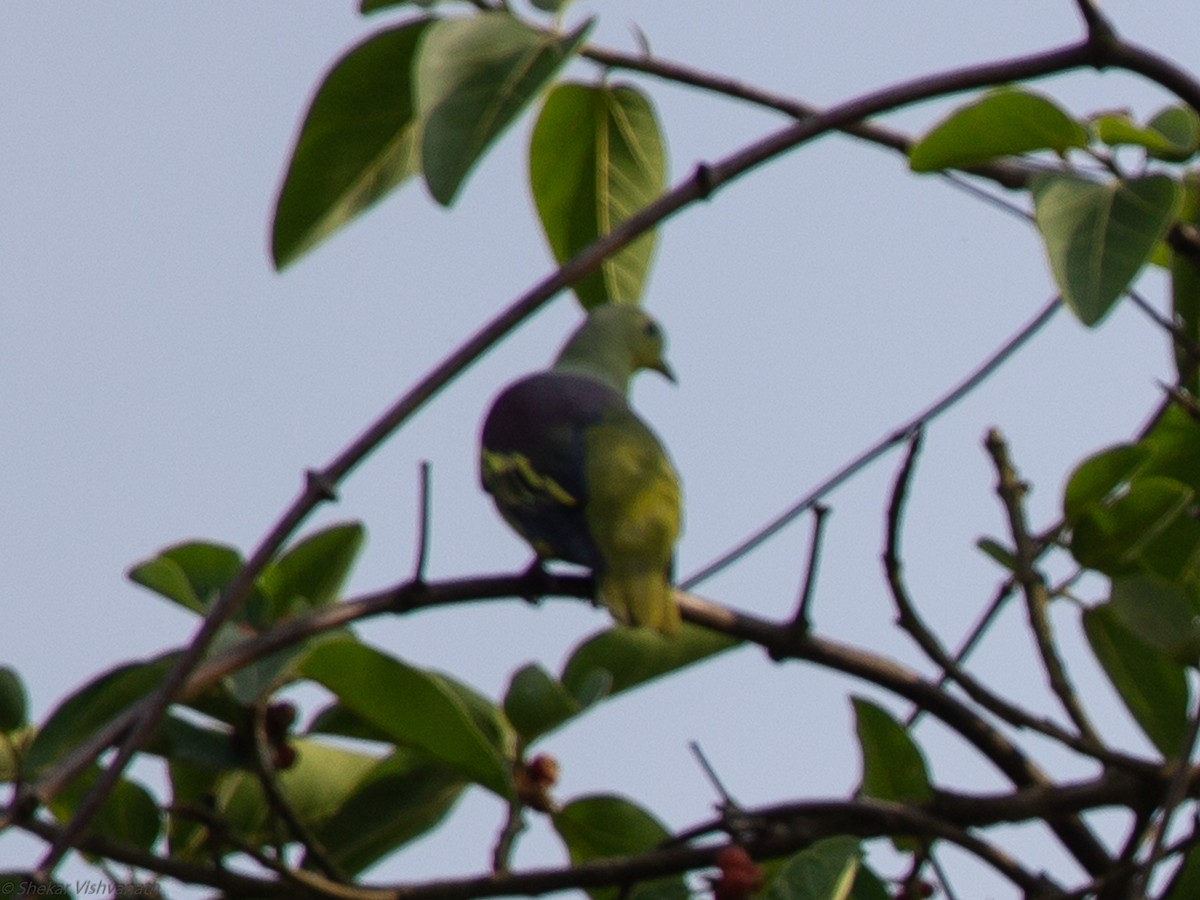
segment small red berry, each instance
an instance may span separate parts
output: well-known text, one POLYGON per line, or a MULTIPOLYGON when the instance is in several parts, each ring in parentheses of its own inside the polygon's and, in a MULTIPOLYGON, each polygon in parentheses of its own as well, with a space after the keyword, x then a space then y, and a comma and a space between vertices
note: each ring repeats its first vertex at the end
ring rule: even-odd
POLYGON ((762 870, 752 859, 744 848, 732 844, 725 847, 718 853, 716 862, 721 871, 720 878, 711 879, 714 900, 743 900, 761 889, 764 881, 762 870))
POLYGON ((555 757, 545 754, 539 754, 529 761, 526 768, 532 781, 539 786, 545 789, 552 787, 559 781, 560 767, 555 757))
POLYGON ((556 758, 546 754, 539 754, 528 762, 517 762, 514 766, 514 778, 518 796, 527 807, 543 812, 553 812, 556 807, 553 799, 550 794, 550 789, 557 783, 560 769, 556 758))

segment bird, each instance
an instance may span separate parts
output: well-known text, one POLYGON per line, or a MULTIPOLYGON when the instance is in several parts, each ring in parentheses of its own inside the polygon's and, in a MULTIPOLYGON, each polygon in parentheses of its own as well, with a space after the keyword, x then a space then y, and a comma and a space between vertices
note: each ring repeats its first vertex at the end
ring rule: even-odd
POLYGON ((521 378, 500 391, 484 419, 480 442, 481 483, 507 524, 534 549, 537 566, 548 560, 559 560, 591 568, 595 578, 597 598, 621 624, 648 627, 667 636, 678 633, 682 621, 671 583, 675 547, 683 525, 681 481, 660 439, 628 404, 629 383, 638 370, 655 370, 674 384, 676 377, 664 357, 665 337, 659 324, 639 307, 626 304, 606 304, 594 308, 561 349, 551 368, 521 378))

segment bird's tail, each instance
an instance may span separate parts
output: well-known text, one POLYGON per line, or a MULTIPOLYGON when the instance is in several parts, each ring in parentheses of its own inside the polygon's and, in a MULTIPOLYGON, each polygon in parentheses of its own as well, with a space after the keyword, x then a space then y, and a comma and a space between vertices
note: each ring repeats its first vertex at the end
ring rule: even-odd
POLYGON ((600 576, 598 587, 599 598, 618 621, 624 624, 649 627, 665 635, 673 635, 679 632, 681 625, 681 616, 670 581, 660 572, 639 572, 635 573, 605 573, 600 576))

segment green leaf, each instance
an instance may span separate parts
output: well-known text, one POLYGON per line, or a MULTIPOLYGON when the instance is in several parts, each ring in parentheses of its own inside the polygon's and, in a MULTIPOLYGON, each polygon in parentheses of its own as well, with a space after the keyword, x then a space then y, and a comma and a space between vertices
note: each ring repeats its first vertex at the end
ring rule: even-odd
POLYGON ((1146 469, 1146 475, 1167 477, 1188 486, 1200 496, 1200 424, 1188 411, 1177 405, 1171 405, 1161 417, 1150 433, 1141 443, 1150 449, 1151 457, 1146 469))
MULTIPOLYGON (((322 633, 255 659, 231 672, 222 679, 221 687, 239 708, 250 707, 298 677, 297 666, 318 646, 325 643, 337 643, 347 639, 348 630, 342 629, 322 633)), ((227 624, 222 626, 213 642, 211 653, 215 655, 242 644, 248 636, 243 625, 227 624)))
POLYGON ((1176 106, 1163 109, 1144 126, 1136 124, 1127 112, 1108 113, 1095 117, 1092 126, 1099 139, 1110 146, 1138 146, 1144 148, 1149 156, 1167 161, 1182 162, 1195 153, 1200 135, 1195 112, 1187 107, 1176 106))
POLYGON ((805 849, 769 866, 769 879, 761 893, 756 896, 762 900, 795 900, 800 897, 824 900, 845 900, 854 896, 854 888, 861 866, 861 849, 858 839, 840 836, 821 840, 805 849))
POLYGON ((488 739, 457 692, 447 688, 447 680, 407 665, 376 650, 346 639, 317 647, 300 666, 300 672, 336 693, 342 704, 376 726, 398 744, 419 749, 457 769, 468 777, 508 800, 513 792, 510 767, 499 747, 488 739))
POLYGON ((849 894, 849 900, 892 900, 892 895, 883 878, 870 869, 867 865, 860 861, 858 871, 849 894))
POLYGON ((986 95, 980 100, 957 110, 936 126, 910 149, 910 167, 917 172, 928 172, 954 168, 967 168, 999 157, 1048 149, 1061 154, 1074 147, 1085 147, 1089 139, 1086 130, 1052 102, 1041 95, 1013 89, 1002 89, 986 95))
POLYGON ((1013 551, 994 539, 990 538, 981 538, 976 541, 977 548, 1007 570, 1014 571, 1016 563, 1013 551))
POLYGON ((1173 142, 1161 133, 1148 127, 1139 125, 1126 112, 1105 114, 1095 118, 1092 123, 1095 132, 1101 141, 1110 146, 1138 146, 1150 151, 1159 151, 1168 152, 1174 148, 1173 142))
POLYGON ((339 702, 333 702, 321 710, 312 720, 307 730, 310 733, 330 734, 362 740, 384 743, 391 743, 388 734, 339 702))
POLYGON ((1196 523, 1189 520, 1187 514, 1195 498, 1194 490, 1170 478, 1146 475, 1135 480, 1109 504, 1089 506, 1074 519, 1070 548, 1079 564, 1113 575, 1122 574, 1137 568, 1146 568, 1168 577, 1174 577, 1188 568, 1197 548, 1194 538, 1200 538, 1196 523))
MULTIPOLYGON (((659 196, 666 186, 665 151, 657 117, 649 100, 634 87, 605 85, 560 84, 549 93, 533 132, 530 149, 530 184, 541 222, 557 263, 562 264, 659 196)), ((642 295, 655 246, 655 234, 649 232, 603 262, 599 268, 573 286, 583 306, 588 309, 610 302, 638 303, 642 295)))
POLYGON ((553 730, 579 713, 583 708, 577 699, 556 679, 539 666, 531 663, 518 670, 512 678, 504 699, 504 710, 509 721, 527 746, 539 737, 553 730))
POLYGON ((879 800, 903 803, 921 803, 930 800, 933 795, 925 759, 906 729, 881 707, 863 698, 855 697, 852 701, 856 716, 856 730, 863 759, 862 795, 879 800))
POLYGON ((496 748, 505 759, 512 759, 515 749, 515 735, 501 709, 489 698, 467 685, 443 673, 426 672, 430 679, 437 683, 441 689, 453 696, 466 711, 474 724, 486 738, 490 745, 496 748))
POLYGON ((34 777, 47 768, 61 761, 80 743, 101 727, 144 697, 158 686, 175 660, 174 653, 147 662, 122 665, 101 675, 66 698, 50 715, 31 746, 26 761, 27 775, 34 777))
MULTIPOLYGON (((1187 350, 1187 344, 1200 345, 1200 266, 1190 255, 1169 249, 1172 297, 1174 320, 1182 341, 1175 345, 1175 364, 1182 386, 1195 396, 1200 396, 1200 372, 1187 350)), ((1184 196, 1179 221, 1193 227, 1193 233, 1200 233, 1200 176, 1190 171, 1183 178, 1184 196)))
MULTIPOLYGON (((289 806, 301 821, 311 828, 335 814, 380 761, 374 756, 340 747, 335 747, 305 738, 295 738, 288 743, 297 752, 294 765, 278 773, 277 782, 280 792, 289 806)), ((238 835, 255 843, 266 843, 275 839, 275 823, 258 774, 245 771, 228 772, 218 780, 215 795, 215 807, 238 835)))
POLYGON ((23 683, 15 670, 7 666, 0 666, 0 732, 12 733, 27 724, 28 708, 27 694, 23 683))
POLYGON ((147 789, 132 781, 122 778, 117 783, 106 799, 90 827, 90 831, 99 837, 149 851, 158 839, 162 826, 162 814, 154 797, 147 789))
POLYGON ((1192 845, 1185 855, 1183 863, 1177 868, 1165 890, 1160 896, 1162 900, 1192 900, 1200 895, 1200 846, 1192 845))
POLYGON ((1160 577, 1140 574, 1119 577, 1112 580, 1111 598, 1107 606, 1120 624, 1139 639, 1181 665, 1195 665, 1200 651, 1200 625, 1196 618, 1196 605, 1191 595, 1178 585, 1160 577))
POLYGON ((1072 530, 1071 549, 1081 564, 1115 576, 1137 571, 1153 573, 1200 592, 1200 456, 1200 425, 1185 410, 1173 405, 1165 411, 1148 435, 1136 444, 1119 445, 1096 454, 1080 465, 1069 479, 1064 499, 1065 518, 1072 530))
POLYGON ((220 730, 200 725, 193 721, 169 714, 158 733, 146 747, 147 752, 157 755, 168 761, 185 763, 199 769, 213 773, 246 765, 249 757, 235 748, 231 730, 220 730))
POLYGON ((1195 111, 1190 106, 1176 105, 1163 109, 1152 118, 1146 126, 1149 130, 1163 137, 1168 143, 1167 147, 1150 148, 1150 155, 1168 162, 1183 162, 1192 157, 1200 147, 1200 122, 1195 111))
MULTIPOLYGON (((192 806, 199 808, 210 807, 220 773, 188 762, 172 759, 167 767, 170 783, 171 803, 180 809, 192 806)), ((167 821, 166 839, 170 857, 177 860, 212 863, 217 855, 217 842, 211 841, 207 826, 198 820, 184 815, 169 815, 167 821)))
POLYGON ((470 171, 494 141, 534 99, 581 44, 591 23, 563 36, 531 29, 506 13, 496 12, 440 21, 432 25, 421 44, 416 66, 416 96, 424 129, 422 151, 425 179, 432 195, 441 205, 450 206, 470 171))
POLYGON ((456 770, 431 760, 422 753, 400 748, 367 772, 333 814, 323 821, 314 832, 318 840, 342 870, 349 875, 356 875, 390 853, 435 828, 452 809, 467 784, 456 770))
POLYGON ((23 777, 25 749, 35 736, 35 729, 31 726, 26 726, 7 733, 6 739, 0 741, 0 784, 11 783, 23 777))
POLYGON ((648 628, 615 627, 595 635, 577 648, 565 665, 561 680, 568 691, 584 706, 596 700, 596 687, 606 681, 610 694, 616 694, 695 663, 738 645, 739 641, 722 634, 685 622, 680 633, 670 639, 648 628))
MULTIPOLYGON (((148 850, 155 844, 161 831, 162 817, 158 804, 150 792, 141 785, 121 777, 108 794, 89 827, 89 832, 104 840, 148 850)), ((48 804, 59 822, 67 822, 72 818, 79 805, 101 773, 100 767, 93 765, 76 778, 48 804)))
POLYGON ((243 560, 239 552, 232 547, 204 542, 187 542, 164 549, 158 556, 137 565, 129 571, 127 577, 132 581, 194 612, 205 614, 213 601, 242 568, 243 560))
MULTIPOLYGON (((856 716, 856 730, 861 750, 863 774, 860 792, 862 796, 890 802, 907 803, 923 803, 932 798, 933 792, 925 759, 906 728, 881 707, 863 698, 852 698, 856 716)), ((900 852, 916 852, 923 846, 919 839, 901 835, 892 835, 892 842, 900 852)))
POLYGON ((272 256, 277 270, 285 267, 366 210, 419 169, 419 124, 414 113, 412 74, 416 49, 431 22, 419 19, 373 35, 340 58, 325 77, 310 106, 301 130, 276 204, 272 235, 272 256))
MULTIPOLYGON (((592 795, 577 799, 552 815, 553 824, 568 850, 573 865, 595 860, 620 858, 645 853, 655 849, 670 836, 666 828, 652 815, 627 799, 612 795, 592 795)), ((686 884, 681 877, 673 876, 642 884, 632 895, 643 900, 686 900, 690 896, 686 884)), ((615 900, 619 893, 617 888, 588 891, 593 900, 615 900)))
POLYGON ((363 544, 365 531, 361 523, 343 523, 328 528, 309 536, 292 547, 265 569, 259 582, 265 594, 272 598, 280 612, 292 612, 291 607, 297 603, 306 607, 320 607, 330 605, 338 599, 339 593, 363 544))
POLYGON ((613 795, 591 795, 576 799, 553 815, 553 824, 570 852, 572 863, 576 864, 592 860, 618 858, 652 850, 671 835, 666 828, 651 814, 627 799, 613 795))
POLYGON ((1109 603, 1083 611, 1083 626, 1093 652, 1135 720, 1166 759, 1178 756, 1188 730, 1189 693, 1185 668, 1134 635, 1121 621, 1117 611, 1109 603))
POLYGON ((1103 318, 1147 262, 1178 214, 1182 193, 1179 183, 1166 175, 1152 175, 1124 180, 1098 182, 1068 173, 1038 173, 1031 181, 1037 224, 1042 235, 1054 277, 1066 303, 1085 325, 1095 325, 1103 318))
POLYGON ((1078 466, 1070 476, 1064 494, 1064 513, 1067 523, 1072 525, 1095 506, 1109 502, 1119 490, 1125 489, 1133 477, 1146 467, 1151 455, 1149 447, 1139 444, 1121 444, 1094 454, 1078 466))

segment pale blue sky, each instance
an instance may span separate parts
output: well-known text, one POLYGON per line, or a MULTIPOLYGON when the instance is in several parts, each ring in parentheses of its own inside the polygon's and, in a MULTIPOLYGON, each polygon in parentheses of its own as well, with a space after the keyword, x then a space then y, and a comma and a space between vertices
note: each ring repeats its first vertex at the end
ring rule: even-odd
MULTIPOLYGON (((265 248, 270 212, 296 129, 315 84, 335 57, 390 17, 362 20, 344 3, 12 3, 0 9, 0 418, 2 522, 0 657, 26 678, 37 717, 100 670, 186 642, 195 622, 123 579, 128 566, 179 540, 204 537, 250 549, 298 490, 303 468, 321 465, 463 337, 550 269, 527 195, 524 158, 531 121, 523 119, 472 176, 456 208, 444 212, 415 183, 281 276, 271 272, 265 248)), ((662 237, 647 306, 665 323, 679 387, 647 377, 634 397, 669 445, 687 487, 687 528, 678 559, 685 575, 710 560, 951 385, 1044 305, 1053 290, 1036 236, 1024 225, 930 177, 913 177, 894 154, 833 135, 745 178, 672 222, 662 237)), ((980 534, 1003 534, 981 437, 998 424, 1032 485, 1033 522, 1051 522, 1067 470, 1086 453, 1132 434, 1152 406, 1169 361, 1161 335, 1125 307, 1092 332, 1062 315, 1015 363, 932 429, 914 488, 905 547, 916 600, 954 643, 991 595, 999 572, 971 546, 980 534)), ((546 744, 563 764, 562 798, 604 789, 632 794, 676 828, 707 818, 714 798, 685 746, 696 738, 742 803, 846 794, 859 774, 846 691, 870 691, 802 665, 775 666, 750 649, 606 705, 546 744)), ((991 9, 959 2, 754 4, 613 3, 577 3, 570 19, 597 12, 596 41, 632 51, 631 22, 644 29, 655 52, 826 105, 907 76, 1071 42, 1081 33, 1072 2, 1025 1, 991 9)), ((399 581, 412 565, 418 460, 433 461, 432 578, 519 569, 528 559, 477 488, 474 464, 477 424, 491 396, 506 380, 546 363, 579 315, 572 299, 563 297, 465 374, 359 470, 313 523, 361 518, 370 533, 352 593, 399 581)), ((532 611, 516 601, 366 624, 365 637, 412 662, 444 669, 497 697, 514 669, 534 659, 555 670, 574 644, 605 622, 603 614, 557 602, 532 611)), ((894 634, 878 561, 893 457, 835 495, 815 609, 821 630, 913 660, 908 644, 894 634)), ((669 141, 673 177, 750 142, 783 120, 732 102, 640 78, 658 106, 669 141)), ((795 527, 700 592, 767 616, 788 614, 800 579, 808 527, 795 527)), ((481 870, 502 811, 481 795, 462 804, 448 843, 429 840, 377 876, 392 879, 481 870)), ((1145 7, 1130 0, 1105 6, 1122 31, 1193 68, 1200 10, 1180 0, 1145 7)), ((1079 75, 1042 85, 1075 113, 1128 105, 1145 117, 1169 99, 1130 77, 1079 75)), ((1027 646, 1014 613, 979 656, 979 672, 1039 703, 1045 694, 1033 665, 1012 665, 1027 646)), ((939 775, 962 787, 1000 787, 997 777, 932 726, 921 729, 939 775)), ((545 865, 561 859, 553 840, 533 834, 518 862, 545 865)), ((41 855, 32 843, 0 837, 0 865, 20 865, 41 855)), ((943 107, 923 106, 889 120, 910 131, 929 125, 943 107)), ((1054 845, 1033 836, 1015 845, 1055 864, 1054 845)), ((1061 609, 1065 642, 1078 650, 1073 610, 1061 609)), ((1129 733, 1122 713, 1108 706, 1112 734, 1129 733)), ((1148 278, 1145 293, 1161 304, 1162 284, 1148 278)))

